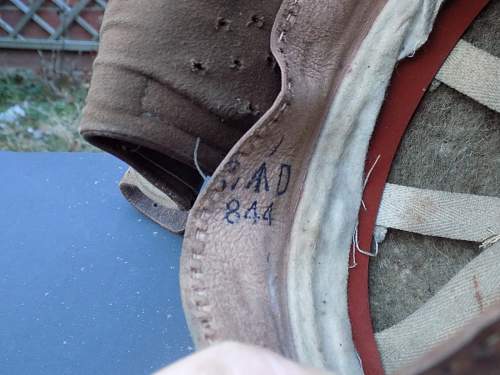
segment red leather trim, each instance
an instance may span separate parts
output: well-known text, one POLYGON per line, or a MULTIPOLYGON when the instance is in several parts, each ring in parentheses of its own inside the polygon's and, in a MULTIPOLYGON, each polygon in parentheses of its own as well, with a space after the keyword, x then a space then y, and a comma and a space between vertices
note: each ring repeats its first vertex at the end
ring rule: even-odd
MULTIPOLYGON (((428 42, 415 56, 400 63, 394 73, 386 100, 380 113, 367 156, 366 169, 370 168, 379 154, 380 156, 365 189, 363 197, 367 210, 360 209, 359 220, 359 241, 362 248, 370 248, 371 241, 379 205, 392 162, 406 128, 432 79, 466 29, 490 0, 453 0, 446 2, 438 17, 433 31, 428 42)), ((368 290, 368 267, 369 257, 357 253, 357 267, 350 270, 348 286, 349 313, 351 321, 354 341, 363 363, 363 367, 366 375, 375 375, 384 373, 374 336, 371 321, 368 290)))

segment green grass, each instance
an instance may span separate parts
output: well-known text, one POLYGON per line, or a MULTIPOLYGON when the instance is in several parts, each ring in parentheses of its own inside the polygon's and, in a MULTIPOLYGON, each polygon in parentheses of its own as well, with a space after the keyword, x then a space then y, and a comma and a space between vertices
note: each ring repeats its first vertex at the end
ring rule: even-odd
POLYGON ((78 126, 88 87, 88 83, 79 81, 67 75, 60 75, 55 79, 44 79, 28 71, 11 71, 0 73, 0 116, 14 106, 19 105, 25 110, 25 116, 20 116, 13 122, 0 121, 0 150, 23 151, 81 151, 96 150, 82 139, 78 132, 78 126))

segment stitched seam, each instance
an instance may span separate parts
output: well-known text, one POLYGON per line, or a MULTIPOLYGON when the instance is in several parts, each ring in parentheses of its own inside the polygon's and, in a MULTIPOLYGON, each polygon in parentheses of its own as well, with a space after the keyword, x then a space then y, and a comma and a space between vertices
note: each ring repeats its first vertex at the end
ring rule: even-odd
MULTIPOLYGON (((174 123, 166 121, 164 114, 148 110, 146 103, 146 99, 150 94, 150 89, 153 82, 162 84, 151 75, 146 75, 146 84, 142 95, 140 100, 141 110, 141 116, 147 115, 149 114, 153 120, 160 122, 163 126, 167 126, 173 128, 183 134, 195 141, 197 137, 202 137, 202 134, 194 134, 194 133, 175 125, 174 123)), ((212 142, 208 142, 204 139, 204 144, 215 152, 225 154, 227 151, 219 147, 212 142)), ((167 86, 174 94, 183 96, 177 92, 169 86, 167 86)), ((229 129, 230 127, 223 125, 225 128, 229 129)), ((211 115, 215 115, 208 111, 207 111, 211 115)), ((185 97, 182 98, 186 99, 185 97)))
POLYGON ((170 80, 162 79, 151 70, 141 70, 132 64, 118 63, 110 61, 103 57, 98 57, 94 65, 94 69, 100 65, 107 67, 116 67, 116 68, 128 71, 136 75, 141 75, 167 88, 174 94, 178 95, 204 112, 218 117, 222 116, 207 108, 207 107, 202 100, 195 100, 192 96, 192 94, 175 86, 175 83, 170 80))
MULTIPOLYGON (((202 267, 206 243, 204 240, 207 235, 207 229, 206 218, 209 208, 219 203, 221 195, 215 187, 218 181, 225 176, 226 171, 222 171, 212 182, 212 187, 206 192, 207 198, 201 208, 191 214, 197 215, 193 218, 193 223, 195 227, 194 236, 195 239, 190 241, 190 253, 188 262, 190 282, 191 302, 195 310, 195 314, 192 314, 198 321, 200 328, 199 335, 207 344, 211 344, 217 339, 215 329, 214 318, 210 313, 211 305, 207 293, 207 288, 198 286, 203 284, 204 273, 202 267)), ((246 146, 241 146, 247 150, 239 152, 239 155, 246 156, 252 153, 256 148, 265 139, 265 135, 271 130, 271 126, 277 122, 290 106, 290 99, 292 92, 292 82, 288 75, 289 68, 286 59, 283 59, 284 64, 283 69, 287 81, 283 95, 282 104, 274 115, 270 118, 257 129, 253 135, 254 139, 246 146)), ((278 38, 278 42, 281 46, 277 49, 281 55, 285 57, 286 36, 293 26, 297 18, 300 6, 300 0, 293 0, 284 13, 286 15, 280 26, 281 32, 278 38)))

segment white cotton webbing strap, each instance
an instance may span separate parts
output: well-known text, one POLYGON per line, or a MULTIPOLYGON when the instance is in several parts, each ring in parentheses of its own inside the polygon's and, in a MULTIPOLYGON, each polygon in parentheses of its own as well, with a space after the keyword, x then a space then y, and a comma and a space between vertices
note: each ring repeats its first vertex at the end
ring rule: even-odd
POLYGON ((445 62, 436 76, 436 79, 493 110, 500 112, 500 58, 492 55, 485 51, 478 48, 463 40, 460 40, 445 62))
POLYGON ((381 226, 420 234, 482 243, 500 233, 500 198, 494 197, 421 189, 387 183, 385 187, 377 218, 377 225, 381 226))
POLYGON ((450 338, 453 334, 458 332, 468 322, 473 319, 490 306, 500 301, 500 243, 497 243, 485 250, 467 265, 427 302, 411 315, 397 324, 385 330, 375 334, 375 336, 385 370, 389 374, 407 366, 434 347, 450 338))

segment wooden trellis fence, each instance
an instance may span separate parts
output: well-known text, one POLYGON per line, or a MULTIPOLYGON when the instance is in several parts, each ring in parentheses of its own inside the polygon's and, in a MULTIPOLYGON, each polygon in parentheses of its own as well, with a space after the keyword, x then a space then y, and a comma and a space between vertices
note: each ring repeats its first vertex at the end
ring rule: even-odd
POLYGON ((99 31, 103 12, 108 0, 0 0, 0 48, 9 49, 68 51, 77 51, 88 52, 97 50, 99 35, 99 31))

